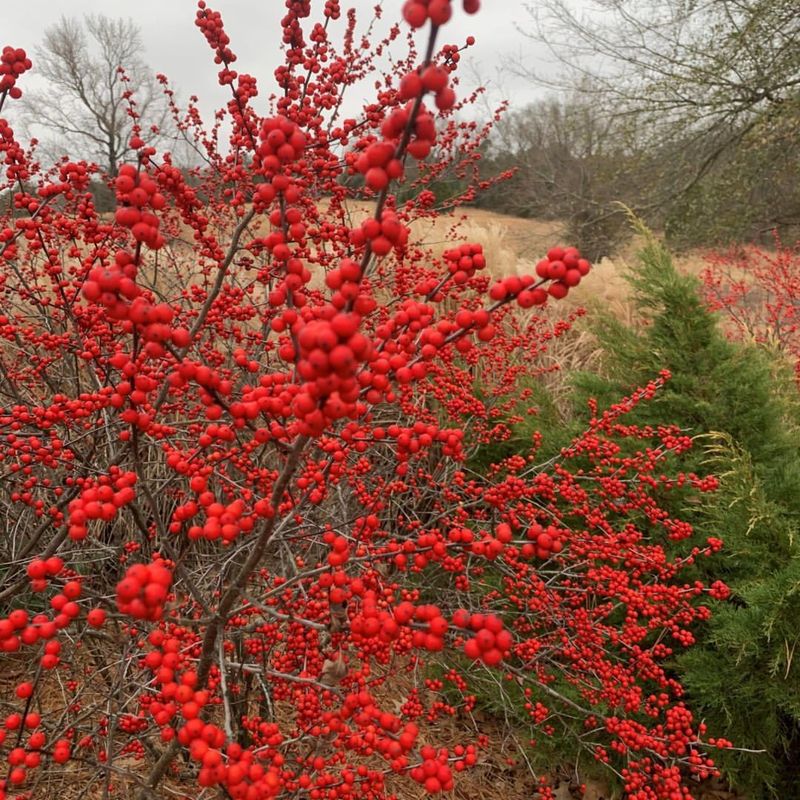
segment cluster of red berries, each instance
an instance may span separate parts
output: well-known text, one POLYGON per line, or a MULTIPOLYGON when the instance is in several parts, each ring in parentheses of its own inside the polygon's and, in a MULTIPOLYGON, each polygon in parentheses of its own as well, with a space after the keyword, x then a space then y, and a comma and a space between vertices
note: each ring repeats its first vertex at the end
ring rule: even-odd
POLYGON ((76 601, 81 596, 81 587, 79 581, 68 581, 65 585, 63 591, 53 596, 50 601, 50 606, 56 613, 52 620, 44 613, 37 613, 31 618, 25 609, 14 609, 6 618, 0 618, 0 652, 16 652, 23 646, 32 646, 41 641, 45 642, 44 653, 39 660, 43 669, 52 669, 58 665, 61 646, 55 639, 58 631, 67 627, 80 615, 80 607, 76 601))
MULTIPOLYGON (((5 118, 0 118, 0 155, 3 159, 4 170, 9 181, 26 180, 30 177, 30 172, 26 162, 24 149, 17 141, 13 130, 5 118)), ((16 258, 16 247, 7 241, 16 237, 15 231, 9 227, 4 227, 0 233, 7 243, 1 252, 6 260, 16 258)), ((27 224, 23 224, 23 220, 18 220, 17 227, 23 226, 26 230, 25 238, 31 240, 36 237, 35 226, 31 224, 31 220, 27 220, 27 224)), ((4 95, 0 95, 0 102, 2 102, 4 95)))
MULTIPOLYGON (((397 625, 392 625, 392 616, 387 610, 379 610, 377 595, 372 591, 364 591, 362 595, 359 611, 352 616, 350 622, 350 629, 358 642, 361 638, 370 639, 378 637, 385 642, 394 640, 399 634, 399 629, 397 625)), ((344 537, 337 537, 338 541, 344 537)), ((338 542, 333 542, 335 547, 338 542)))
POLYGON ((427 745, 421 748, 420 753, 423 762, 409 771, 412 779, 423 785, 427 793, 432 794, 452 790, 454 783, 451 769, 448 763, 449 751, 445 748, 437 750, 427 745))
POLYGON ((368 242, 372 253, 378 256, 385 256, 394 248, 400 249, 404 248, 408 240, 409 228, 401 222, 394 210, 390 209, 383 209, 380 221, 370 217, 358 228, 354 228, 350 234, 350 242, 357 246, 361 246, 368 242))
MULTIPOLYGON (((238 498, 227 504, 219 503, 212 492, 201 490, 196 502, 191 500, 177 509, 174 516, 175 526, 170 525, 170 530, 176 533, 180 531, 180 523, 191 518, 202 508, 207 518, 203 525, 192 525, 188 530, 187 534, 190 540, 205 539, 211 541, 221 540, 226 544, 232 542, 242 533, 249 533, 254 527, 255 519, 252 515, 246 514, 245 502, 238 498)), ((194 484, 206 481, 199 476, 194 476, 192 480, 194 484)))
MULTIPOLYGON (((197 690, 197 674, 193 671, 189 671, 180 676, 180 683, 172 681, 163 687, 165 697, 173 698, 179 702, 179 708, 182 715, 187 722, 187 726, 178 731, 178 737, 182 744, 188 744, 198 737, 192 734, 198 728, 197 723, 200 719, 200 713, 202 709, 209 701, 209 692, 205 690, 197 690)), ((225 733, 214 727, 213 740, 208 743, 216 745, 220 740, 220 735, 225 733)), ((211 731, 206 728, 206 736, 210 737, 211 731)))
POLYGON ((545 527, 535 522, 527 529, 526 536, 530 541, 522 545, 520 552, 523 557, 528 558, 536 557, 542 559, 547 559, 560 552, 563 548, 567 532, 552 525, 545 527))
POLYGON ((450 626, 436 605, 424 605, 416 606, 408 601, 401 602, 392 610, 379 608, 376 594, 372 591, 364 592, 359 610, 350 620, 350 631, 360 639, 377 639, 384 643, 395 641, 400 637, 403 628, 412 627, 411 642, 414 648, 437 652, 444 649, 444 638, 450 626))
POLYGON ((107 523, 112 521, 120 509, 132 502, 135 498, 134 486, 137 480, 136 472, 123 472, 115 477, 103 476, 94 484, 83 488, 79 496, 70 501, 68 508, 68 534, 73 541, 82 541, 87 537, 89 523, 94 520, 101 520, 107 523))
POLYGON ((455 92, 449 84, 449 72, 443 67, 431 64, 420 71, 416 70, 405 74, 399 83, 399 96, 401 100, 408 101, 422 96, 426 93, 431 93, 435 95, 435 105, 441 111, 449 110, 454 106, 456 99, 455 92))
POLYGON ((76 191, 85 191, 88 189, 92 179, 92 171, 85 162, 66 162, 59 165, 59 176, 61 183, 56 183, 45 186, 40 191, 40 196, 46 196, 49 190, 54 189, 55 193, 66 192, 72 189, 76 191))
POLYGON ((547 301, 548 293, 541 286, 535 286, 536 280, 532 275, 524 275, 520 276, 508 276, 494 283, 489 290, 489 297, 496 302, 508 302, 515 298, 520 307, 527 308, 537 305, 542 305, 547 301))
POLYGON ((130 307, 130 302, 140 295, 141 291, 136 283, 137 269, 133 256, 126 250, 116 251, 114 262, 105 267, 96 267, 90 270, 82 288, 82 295, 91 302, 98 302, 105 306, 109 315, 114 319, 127 319, 130 307))
POLYGON ((336 292, 341 292, 346 303, 348 298, 352 299, 358 294, 362 271, 361 266, 355 261, 348 258, 343 258, 338 267, 332 269, 327 272, 325 278, 326 286, 336 292))
POLYGON ((150 564, 137 564, 130 566, 116 588, 116 601, 119 611, 136 619, 155 621, 161 619, 172 581, 172 571, 165 561, 156 555, 150 564))
MULTIPOLYGON (((414 539, 406 539, 399 548, 399 553, 393 546, 392 550, 397 553, 392 560, 397 569, 402 570, 410 569, 414 571, 420 571, 426 567, 430 561, 443 561, 447 554, 446 547, 437 534, 431 533, 421 533, 414 539)), ((402 469, 407 464, 400 464, 397 469, 401 477, 408 472, 402 469)))
POLYGON ((257 160, 255 166, 267 176, 273 176, 277 174, 287 165, 296 163, 301 157, 307 143, 307 138, 296 123, 282 116, 277 116, 263 121, 260 131, 260 143, 256 151, 257 160))
POLYGON ((731 594, 731 590, 722 580, 715 580, 709 588, 709 595, 713 598, 722 601, 727 600, 731 594))
POLYGON ((199 0, 196 15, 195 24, 201 31, 204 37, 210 46, 215 52, 215 63, 220 64, 234 62, 237 58, 229 47, 230 39, 224 30, 222 18, 220 12, 207 8, 204 0, 199 0))
POLYGON ((129 228, 136 242, 146 244, 152 249, 160 249, 164 243, 164 238, 159 232, 159 218, 154 212, 163 209, 166 204, 165 196, 159 192, 157 183, 146 173, 139 170, 131 164, 121 165, 115 184, 117 199, 120 204, 115 215, 116 222, 123 227, 129 228))
POLYGON ((47 582, 48 578, 56 577, 62 570, 64 566, 63 560, 60 557, 52 556, 46 559, 35 558, 28 564, 26 572, 31 582, 31 587, 33 591, 43 591, 47 586, 47 582))
POLYGON ((553 297, 560 299, 566 296, 570 288, 577 286, 584 276, 588 274, 591 268, 590 262, 586 259, 582 258, 578 249, 574 247, 554 247, 549 250, 546 257, 538 262, 536 266, 536 273, 540 278, 553 281, 548 290, 553 297))
POLYGON ((22 94, 20 88, 15 85, 18 77, 31 68, 32 64, 24 49, 5 46, 0 55, 0 95, 7 93, 13 99, 19 99, 22 94))
MULTIPOLYGON (((41 748, 45 746, 46 736, 42 731, 37 731, 29 737, 26 748, 18 742, 17 746, 10 749, 6 759, 10 767, 7 782, 13 786, 21 786, 27 780, 28 772, 39 767, 42 760, 41 748)), ((37 711, 27 714, 24 720, 25 728, 36 727, 41 720, 37 711)), ((0 797, 5 798, 6 780, 0 783, 0 797)), ((5 739, 6 731, 0 730, 0 747, 5 739)), ((17 728, 23 723, 21 717, 17 728)), ((16 795, 12 797, 30 796, 30 795, 16 795)), ((19 715, 11 715, 11 717, 19 717, 19 715)))
MULTIPOLYGON (((197 782, 203 787, 223 786, 225 795, 238 800, 264 800, 278 794, 280 773, 275 769, 264 765, 264 759, 259 759, 253 748, 244 748, 236 742, 226 744, 227 738, 224 731, 213 723, 204 722, 195 711, 208 702, 208 692, 195 690, 197 676, 192 670, 181 676, 181 684, 172 683, 164 686, 164 695, 176 699, 180 704, 187 722, 177 732, 177 741, 187 749, 191 759, 200 765, 197 782), (186 714, 187 707, 191 710, 186 714)), ((174 715, 175 703, 162 704, 153 702, 151 709, 157 722, 166 725, 174 715)), ((270 739, 272 745, 281 744, 282 738, 277 732, 270 739)), ((166 727, 164 733, 174 735, 172 728, 166 727)), ((253 725, 252 730, 258 730, 260 726, 253 725)), ((265 726, 277 730, 278 726, 265 726)))
POLYGON ((453 614, 453 626, 473 631, 475 636, 464 641, 464 652, 467 657, 474 660, 480 660, 488 666, 498 666, 508 654, 513 644, 512 634, 505 628, 501 618, 491 614, 471 614, 464 609, 460 609, 453 614))
POLYGON ((421 421, 417 421, 410 427, 391 425, 386 429, 387 435, 396 441, 398 462, 402 465, 413 455, 429 452, 431 446, 435 443, 442 447, 442 455, 453 458, 459 458, 462 452, 461 448, 464 437, 464 432, 458 428, 448 429, 441 429, 432 424, 427 425, 421 421))
POLYGON ((475 534, 468 528, 461 527, 452 529, 447 535, 450 542, 468 545, 469 552, 476 556, 484 558, 491 561, 497 559, 504 551, 513 538, 512 528, 507 523, 499 523, 493 536, 487 532, 483 531, 479 540, 476 540, 475 534))
POLYGON ((374 745, 390 763, 393 770, 399 772, 405 770, 408 765, 407 755, 414 749, 419 733, 419 727, 413 722, 403 723, 397 715, 381 710, 370 693, 364 690, 347 694, 338 715, 341 720, 351 720, 361 727, 368 729, 380 728, 392 735, 371 737, 374 745))
MULTIPOLYGON (((412 643, 415 648, 436 652, 441 651, 444 647, 444 638, 449 628, 449 624, 442 614, 440 609, 434 605, 420 605, 413 609, 413 618, 416 623, 421 623, 422 627, 415 628, 412 635, 412 643)), ((400 603, 395 610, 395 618, 399 623, 408 613, 410 603, 400 603)))
MULTIPOLYGON (((384 119, 380 130, 385 139, 362 144, 363 150, 359 155, 351 154, 348 158, 353 170, 365 176, 366 185, 374 191, 380 191, 386 188, 391 180, 401 179, 404 174, 404 168, 397 149, 401 140, 413 118, 412 136, 409 140, 406 148, 408 153, 417 160, 425 159, 431 151, 436 139, 436 129, 433 115, 429 113, 424 104, 415 109, 415 100, 410 100, 403 108, 397 108, 384 119)), ((432 67, 428 69, 439 70, 445 75, 445 87, 441 94, 442 102, 449 101, 451 107, 455 100, 455 94, 446 85, 447 73, 439 67, 432 67)), ((406 91, 410 91, 409 81, 405 83, 406 91)), ((421 77, 413 73, 419 81, 422 88, 421 77)))
POLYGON ((324 16, 335 20, 339 19, 341 13, 340 4, 340 0, 326 0, 324 8, 324 16))
MULTIPOLYGON (((203 695, 196 697, 191 691, 187 694, 176 682, 176 670, 181 664, 183 657, 181 653, 184 643, 176 636, 169 636, 159 628, 155 628, 147 635, 147 642, 154 647, 145 656, 143 660, 145 666, 154 672, 155 683, 160 684, 162 697, 168 701, 178 699, 178 693, 181 693, 180 704, 193 700, 200 705, 204 705, 203 695)), ((162 711, 170 710, 169 716, 155 719, 159 725, 166 724, 174 715, 178 709, 177 705, 168 702, 162 707, 162 711)), ((191 682, 193 673, 196 683, 196 673, 185 672, 180 678, 182 685, 191 682)), ((155 707, 151 707, 155 716, 156 712, 155 707)), ((204 701, 207 702, 207 693, 204 701)), ((191 717, 185 716, 186 720, 191 717)))
MULTIPOLYGON (((200 715, 202 708, 209 703, 209 691, 197 689, 197 673, 193 670, 188 670, 180 676, 180 683, 171 679, 162 688, 162 696, 171 702, 151 704, 150 711, 159 725, 167 725, 179 709, 186 722, 178 730, 176 735, 179 743, 187 749, 192 760, 200 764, 198 781, 201 786, 208 787, 223 784, 229 789, 226 793, 235 798, 260 798, 272 796, 276 782, 273 775, 268 778, 269 792, 261 792, 266 786, 261 782, 267 774, 265 769, 252 763, 252 750, 245 751, 238 744, 232 743, 223 750, 227 738, 224 731, 216 725, 202 720, 200 715)), ((176 640, 166 640, 161 643, 168 646, 169 655, 175 655, 176 640)), ((160 656, 161 652, 157 648, 148 656, 160 656)), ((150 668, 160 659, 151 659, 150 668)), ((175 735, 171 728, 164 729, 175 735)))
POLYGON ((155 358, 164 354, 164 343, 171 341, 176 347, 186 347, 190 342, 189 330, 182 328, 171 328, 174 312, 168 303, 153 304, 144 296, 136 283, 137 269, 134 256, 126 250, 116 251, 113 263, 103 267, 94 267, 88 274, 82 288, 82 294, 89 302, 98 303, 104 306, 110 318, 122 321, 134 327, 146 343, 146 351, 155 358))
POLYGON ((116 408, 122 407, 125 403, 126 397, 130 404, 134 408, 147 404, 148 395, 159 387, 159 382, 146 374, 134 374, 138 366, 128 358, 127 354, 120 353, 111 359, 112 364, 121 370, 123 379, 116 384, 114 393, 111 398, 111 405, 116 408))
POLYGON ((447 265, 448 271, 452 276, 455 283, 460 285, 465 283, 474 275, 476 271, 484 269, 486 265, 486 261, 481 244, 464 244, 448 250, 443 254, 447 265))
POLYGON ((306 435, 319 435, 329 421, 356 415, 360 387, 355 375, 359 367, 368 360, 372 352, 372 346, 368 338, 358 331, 362 319, 355 313, 341 313, 332 305, 323 310, 325 317, 304 323, 299 320, 295 327, 300 352, 297 367, 298 374, 305 382, 292 402, 292 409, 306 435))
MULTIPOLYGON (((407 23, 415 28, 422 28, 429 19, 433 25, 442 25, 448 22, 452 15, 452 5, 451 0, 407 0, 403 7, 403 16, 407 23)), ((463 0, 464 11, 469 14, 477 13, 480 7, 480 0, 463 0)))
MULTIPOLYGON (((253 196, 253 201, 257 208, 261 209, 270 205, 280 192, 287 203, 296 203, 301 197, 301 192, 297 183, 293 181, 288 175, 282 174, 276 174, 267 181, 257 184, 253 196)), ((283 241, 279 239, 275 241, 283 241)))
POLYGON ((583 277, 589 273, 591 266, 589 261, 580 257, 578 249, 573 247, 567 248, 555 247, 549 250, 546 258, 536 264, 536 275, 509 276, 493 284, 489 290, 489 295, 492 300, 501 303, 509 302, 515 299, 520 307, 525 308, 544 304, 550 295, 557 299, 565 298, 570 289, 578 285, 583 277), (545 291, 542 284, 546 281, 552 281, 545 291))
MULTIPOLYGON (((376 703, 374 697, 366 690, 351 692, 345 696, 340 716, 344 720, 352 720, 357 724, 363 726, 367 725, 372 721, 376 721, 381 728, 395 733, 399 732, 402 725, 398 717, 388 712, 382 712, 376 703)), ((419 733, 417 725, 411 724, 407 726, 398 737, 401 741, 401 747, 405 750, 412 749, 419 733)))
POLYGON ((232 390, 231 380, 223 379, 217 371, 205 364, 194 362, 188 359, 184 359, 175 371, 170 376, 171 385, 178 387, 183 386, 190 381, 196 382, 201 389, 200 398, 204 405, 211 405, 214 395, 228 396, 232 390))
POLYGON ((330 566, 336 568, 340 567, 346 563, 350 557, 350 544, 347 538, 343 536, 334 534, 331 530, 323 534, 323 540, 330 546, 331 550, 328 556, 327 560, 330 566))
MULTIPOLYGON (((21 786, 28 779, 28 771, 35 769, 40 766, 42 758, 41 751, 46 743, 46 734, 42 731, 35 731, 29 736, 25 747, 19 746, 12 748, 7 755, 7 762, 11 768, 8 774, 7 782, 13 786, 21 786)), ((5 730, 0 730, 0 747, 6 741, 6 731, 21 731, 23 727, 30 730, 36 728, 41 722, 41 715, 37 712, 29 712, 25 716, 15 713, 8 716, 5 722, 5 730)), ((68 761, 71 755, 70 742, 65 739, 58 739, 54 746, 50 757, 57 763, 62 764, 68 761)), ((6 781, 0 781, 0 798, 6 799, 6 781)), ((23 795, 13 795, 13 797, 31 797, 30 793, 23 795)))
MULTIPOLYGON (((273 209, 269 216, 271 224, 283 234, 282 228, 286 228, 286 236, 280 238, 301 243, 305 240, 306 228, 300 208, 294 207, 289 207, 284 210, 280 208, 273 209)), ((266 237, 265 244, 270 249, 277 260, 289 262, 291 253, 284 241, 280 241, 284 248, 283 254, 277 249, 277 244, 273 245, 268 241, 270 237, 266 237)))
MULTIPOLYGON (((419 108, 413 120, 412 136, 407 147, 408 153, 417 160, 421 160, 427 157, 430 153, 436 140, 436 129, 434 117, 422 103, 419 108)), ((395 140, 403 135, 409 123, 414 107, 414 101, 410 101, 402 108, 397 108, 386 117, 381 126, 381 133, 386 139, 395 140)))
POLYGON ((205 767, 201 769, 198 778, 199 785, 213 785, 224 784, 227 794, 235 800, 266 800, 280 794, 280 771, 273 767, 266 767, 258 761, 252 749, 244 749, 234 742, 226 748, 227 762, 216 767, 205 767))
MULTIPOLYGON (((501 539, 486 534, 478 541, 473 541, 469 547, 469 551, 472 555, 492 561, 497 559, 504 551, 505 545, 501 539)), ((467 538, 462 536, 462 542, 467 538)))
POLYGON ((395 144, 390 141, 377 141, 368 146, 355 161, 355 169, 365 177, 366 186, 375 191, 379 191, 385 188, 391 180, 396 180, 404 174, 403 163, 395 156, 395 144))

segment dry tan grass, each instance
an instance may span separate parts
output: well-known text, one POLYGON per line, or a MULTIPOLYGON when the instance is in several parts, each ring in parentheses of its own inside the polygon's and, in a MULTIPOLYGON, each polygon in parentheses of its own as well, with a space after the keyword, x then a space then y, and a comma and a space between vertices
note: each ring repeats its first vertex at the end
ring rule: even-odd
MULTIPOLYGON (((426 243, 443 250, 452 245, 452 241, 467 241, 479 243, 483 246, 491 274, 496 277, 530 273, 549 248, 563 242, 563 225, 558 221, 546 221, 505 216, 481 209, 462 209, 457 214, 443 215, 434 223, 423 221, 415 224, 414 233, 426 243)), ((606 258, 599 262, 579 286, 558 306, 563 310, 571 311, 580 305, 588 308, 603 307, 626 318, 630 315, 629 304, 629 287, 623 276, 625 264, 632 262, 640 242, 634 241, 612 259, 606 258)), ((686 260, 686 269, 696 274, 702 269, 702 257, 694 256, 686 260)))
MULTIPOLYGON (((437 257, 458 242, 474 242, 482 245, 487 258, 488 270, 493 277, 530 273, 549 248, 558 243, 569 244, 563 240, 563 224, 556 220, 526 219, 498 214, 484 209, 465 208, 441 215, 436 220, 420 219, 412 224, 412 241, 422 244, 437 257)), ((635 253, 642 242, 635 237, 618 253, 597 263, 589 276, 558 305, 562 310, 571 311, 582 305, 590 310, 602 308, 627 321, 632 317, 629 286, 623 277, 626 265, 635 263, 635 253)), ((164 255, 185 266, 180 272, 181 283, 200 278, 197 263, 191 263, 191 236, 187 234, 168 243, 164 255)), ((704 254, 698 250, 675 259, 679 271, 699 276, 705 265, 704 254)), ((347 207, 354 225, 372 213, 373 204, 352 202, 347 207)), ((262 217, 251 229, 258 235, 267 234, 269 225, 262 217)), ((321 288, 322 275, 312 277, 311 288, 321 288)), ((324 214, 328 202, 322 200, 319 205, 324 214)))
POLYGON ((494 276, 528 273, 551 245, 558 239, 559 223, 510 217, 479 209, 462 209, 457 212, 440 216, 435 222, 421 220, 413 225, 413 234, 429 244, 437 255, 452 246, 454 241, 481 243, 487 256, 488 268, 494 276))

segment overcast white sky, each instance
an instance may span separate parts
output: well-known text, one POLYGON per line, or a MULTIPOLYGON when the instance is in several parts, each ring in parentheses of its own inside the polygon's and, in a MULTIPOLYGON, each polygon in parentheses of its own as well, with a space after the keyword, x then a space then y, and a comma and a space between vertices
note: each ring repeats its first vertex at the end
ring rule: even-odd
MULTIPOLYGON (((204 112, 225 102, 230 96, 216 85, 216 71, 209 48, 194 23, 196 0, 24 0, 18 3, 4 2, 0 22, 0 44, 11 44, 33 52, 45 29, 62 15, 78 17, 87 13, 102 13, 108 16, 133 17, 142 30, 146 60, 155 72, 166 73, 182 99, 197 93, 204 112)), ((492 101, 509 98, 518 106, 543 94, 542 89, 502 69, 503 57, 521 55, 530 60, 547 57, 517 31, 515 25, 525 25, 530 18, 524 7, 526 0, 486 0, 478 16, 470 17, 462 12, 457 1, 453 20, 443 29, 441 41, 460 43, 470 34, 476 37, 476 46, 465 54, 462 78, 466 85, 476 85, 476 74, 490 88, 492 101)), ((258 77, 263 95, 268 93, 273 70, 279 60, 278 22, 285 10, 283 0, 209 0, 209 6, 221 12, 234 50, 240 57, 235 67, 258 77)), ((366 23, 376 0, 342 0, 342 8, 355 7, 366 23)), ((397 18, 404 0, 384 0, 385 18, 397 18)), ((322 0, 312 0, 312 8, 322 6, 322 0)), ((343 17, 337 24, 344 27, 343 17)))

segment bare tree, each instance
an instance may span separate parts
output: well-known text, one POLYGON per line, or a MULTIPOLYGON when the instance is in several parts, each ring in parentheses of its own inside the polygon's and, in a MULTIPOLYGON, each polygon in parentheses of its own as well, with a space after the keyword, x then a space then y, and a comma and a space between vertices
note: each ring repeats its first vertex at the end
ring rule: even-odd
POLYGON ((582 95, 573 93, 567 96, 552 96, 511 112, 498 122, 484 160, 487 175, 514 169, 515 176, 486 193, 479 202, 504 213, 562 221, 565 226, 564 235, 594 259, 611 254, 627 230, 626 215, 617 200, 638 208, 658 167, 657 160, 638 149, 635 136, 620 121, 608 117, 582 95))
POLYGON ((158 82, 140 56, 143 49, 140 30, 132 20, 115 19, 100 15, 89 15, 80 20, 64 17, 46 31, 36 59, 37 70, 50 84, 45 90, 27 94, 26 108, 30 121, 57 134, 61 150, 66 145, 76 153, 89 158, 104 166, 110 176, 116 175, 118 166, 130 149, 129 143, 134 122, 129 109, 134 108, 143 131, 160 131, 169 120, 166 102, 158 82))
MULTIPOLYGON (((695 168, 684 172, 683 186, 691 186, 725 153, 737 145, 768 116, 784 115, 790 105, 797 112, 800 95, 800 16, 796 0, 598 0, 582 4, 580 13, 569 0, 541 0, 528 8, 535 26, 526 34, 547 44, 562 67, 555 80, 564 86, 586 92, 609 114, 636 118, 640 137, 661 147, 673 142, 675 155, 690 153, 695 168)), ((516 64, 518 71, 541 80, 526 64, 516 64)))
POLYGON ((546 69, 520 61, 510 65, 517 73, 583 98, 616 132, 623 131, 629 147, 645 156, 646 173, 633 194, 625 190, 617 196, 657 225, 662 223, 676 242, 693 229, 687 242, 757 236, 770 229, 800 230, 800 211, 796 163, 800 157, 800 16, 797 0, 589 0, 578 5, 574 0, 538 0, 528 6, 531 21, 525 34, 549 47, 552 56, 546 69))

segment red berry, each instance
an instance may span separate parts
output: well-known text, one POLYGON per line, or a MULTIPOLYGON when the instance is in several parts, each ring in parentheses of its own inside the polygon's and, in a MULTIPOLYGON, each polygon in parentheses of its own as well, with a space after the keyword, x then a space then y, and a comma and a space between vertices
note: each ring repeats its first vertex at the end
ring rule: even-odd
POLYGON ((415 28, 419 28, 423 26, 427 20, 428 16, 428 11, 424 5, 416 0, 407 0, 403 7, 403 14, 404 18, 408 24, 415 28))
POLYGON ((87 622, 91 627, 96 628, 102 627, 106 619, 106 612, 100 608, 95 608, 90 610, 87 616, 87 622))

